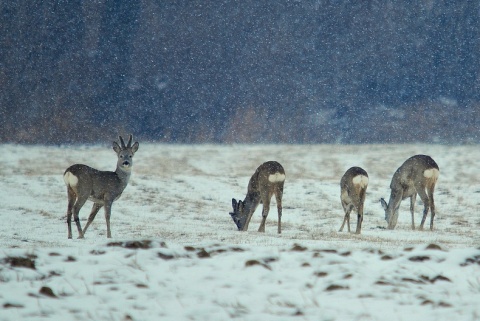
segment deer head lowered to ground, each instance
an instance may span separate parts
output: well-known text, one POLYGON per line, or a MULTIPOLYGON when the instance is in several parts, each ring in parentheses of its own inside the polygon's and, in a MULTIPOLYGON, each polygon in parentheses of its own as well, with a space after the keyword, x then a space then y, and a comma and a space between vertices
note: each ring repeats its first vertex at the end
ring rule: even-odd
POLYGON ((86 165, 80 164, 71 165, 64 173, 64 180, 67 187, 68 201, 67 213, 68 235, 68 239, 72 238, 71 219, 73 215, 79 234, 78 238, 83 238, 87 229, 94 219, 99 210, 104 207, 107 230, 107 237, 111 239, 110 220, 112 203, 119 198, 127 185, 130 177, 133 163, 133 156, 139 147, 139 143, 135 142, 132 147, 132 135, 130 135, 126 146, 123 139, 120 135, 119 138, 121 145, 113 141, 113 148, 117 155, 117 166, 115 171, 100 171, 86 165), (85 228, 82 230, 79 218, 79 211, 88 199, 94 203, 85 228))
POLYGON ((247 195, 243 201, 237 201, 232 198, 232 204, 233 210, 230 214, 239 231, 244 231, 248 230, 248 226, 252 216, 259 204, 263 202, 262 219, 258 232, 265 232, 265 223, 269 212, 270 202, 273 195, 275 195, 278 214, 278 233, 281 233, 282 199, 285 177, 285 171, 281 164, 275 161, 268 161, 259 166, 251 178, 248 185, 247 195))
POLYGON ((348 169, 342 177, 340 182, 341 192, 341 202, 345 214, 343 222, 339 231, 342 231, 346 221, 347 223, 348 232, 350 232, 350 213, 354 208, 357 212, 357 219, 356 234, 360 234, 363 220, 363 213, 366 191, 369 179, 366 171, 359 167, 353 167, 348 169))
POLYGON ((434 192, 435 186, 439 176, 439 168, 435 161, 430 156, 424 155, 415 155, 405 161, 397 170, 394 174, 390 185, 391 193, 388 205, 382 197, 381 203, 385 211, 385 218, 388 223, 388 229, 394 229, 397 223, 399 213, 398 212, 401 201, 410 196, 410 208, 412 220, 412 229, 415 230, 414 217, 414 209, 417 192, 424 204, 423 215, 420 226, 422 230, 429 210, 431 211, 431 215, 430 230, 433 230, 435 213, 434 192))

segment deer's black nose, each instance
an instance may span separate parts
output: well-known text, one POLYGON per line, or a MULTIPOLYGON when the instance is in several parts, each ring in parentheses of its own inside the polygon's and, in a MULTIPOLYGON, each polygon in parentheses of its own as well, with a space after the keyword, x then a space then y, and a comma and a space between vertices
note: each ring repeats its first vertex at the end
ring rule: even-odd
POLYGON ((128 166, 131 164, 127 161, 125 161, 121 164, 124 166, 128 166))

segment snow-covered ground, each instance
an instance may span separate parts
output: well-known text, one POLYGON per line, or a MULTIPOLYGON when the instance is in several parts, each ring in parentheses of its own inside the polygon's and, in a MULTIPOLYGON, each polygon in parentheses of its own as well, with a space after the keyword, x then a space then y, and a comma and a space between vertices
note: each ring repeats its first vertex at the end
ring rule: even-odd
MULTIPOLYGON (((105 222, 101 211, 82 241, 75 238, 68 240, 66 224, 66 191, 62 177, 64 169, 75 163, 84 163, 102 170, 113 170, 117 160, 110 145, 63 147, 1 145, 2 165, 0 169, 0 241, 0 320, 312 320, 480 320, 480 179, 478 146, 402 145, 188 145, 145 144, 141 143, 134 160, 133 176, 123 195, 113 206, 111 223, 113 238, 107 240, 105 222), (440 168, 440 176, 435 193, 437 212, 434 231, 411 231, 408 199, 402 203, 397 229, 387 230, 379 197, 388 198, 390 180, 394 172, 408 157, 419 153, 433 156, 440 168), (260 223, 261 207, 255 213, 248 232, 238 232, 229 215, 232 197, 243 200, 249 179, 258 165, 267 160, 277 160, 284 166, 287 176, 283 200, 282 235, 276 233, 277 214, 274 199, 264 234, 256 231, 260 223), (343 216, 340 200, 339 178, 350 166, 362 166, 370 176, 361 235, 338 232, 343 216)), ((91 205, 89 201, 80 213, 84 227, 91 205)), ((423 207, 418 197, 415 225, 419 225, 423 207)))

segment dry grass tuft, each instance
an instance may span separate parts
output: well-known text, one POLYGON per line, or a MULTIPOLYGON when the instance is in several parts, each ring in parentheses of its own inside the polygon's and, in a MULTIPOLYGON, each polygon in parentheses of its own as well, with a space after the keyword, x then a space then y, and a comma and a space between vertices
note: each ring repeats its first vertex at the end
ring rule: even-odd
POLYGON ((39 293, 45 296, 53 298, 57 298, 57 296, 56 296, 51 288, 46 286, 44 286, 40 288, 39 293))
POLYGON ((6 263, 10 264, 11 267, 20 267, 25 268, 36 269, 35 264, 35 259, 34 261, 35 256, 29 256, 27 257, 8 257, 5 259, 6 263))
POLYGON ((330 291, 343 290, 347 290, 350 288, 347 286, 343 286, 339 285, 333 284, 329 286, 324 290, 326 291, 330 291))
POLYGON ((107 246, 112 247, 121 247, 129 249, 150 249, 152 246, 152 241, 150 240, 143 240, 141 241, 136 241, 116 242, 111 242, 107 244, 107 246))

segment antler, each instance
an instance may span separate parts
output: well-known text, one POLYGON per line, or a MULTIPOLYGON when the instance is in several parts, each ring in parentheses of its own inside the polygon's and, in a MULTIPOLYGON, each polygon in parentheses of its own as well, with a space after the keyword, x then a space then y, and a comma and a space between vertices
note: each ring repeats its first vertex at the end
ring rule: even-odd
POLYGON ((127 148, 130 148, 131 146, 132 141, 133 137, 132 133, 131 135, 130 133, 129 138, 127 145, 127 148))
POLYGON ((120 136, 119 137, 119 141, 120 139, 122 149, 126 148, 123 138, 120 136))

